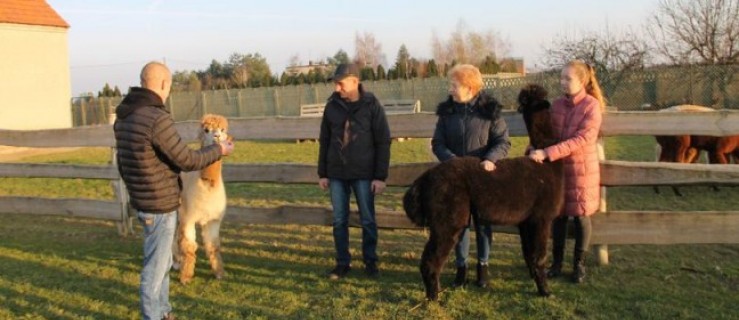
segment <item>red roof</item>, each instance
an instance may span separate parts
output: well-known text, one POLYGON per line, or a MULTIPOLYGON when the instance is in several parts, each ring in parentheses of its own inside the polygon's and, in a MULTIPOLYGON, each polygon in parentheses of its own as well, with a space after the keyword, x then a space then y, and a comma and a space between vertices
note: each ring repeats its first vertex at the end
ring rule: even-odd
POLYGON ((48 4, 43 0, 2 0, 0 3, 0 23, 7 23, 33 25, 49 26, 58 27, 69 28, 69 24, 48 4))

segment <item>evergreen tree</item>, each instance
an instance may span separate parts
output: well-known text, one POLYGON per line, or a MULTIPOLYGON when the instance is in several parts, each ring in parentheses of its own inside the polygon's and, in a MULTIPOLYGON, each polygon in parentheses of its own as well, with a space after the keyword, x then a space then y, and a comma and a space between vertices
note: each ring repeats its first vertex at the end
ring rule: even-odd
POLYGON ((280 85, 285 86, 289 84, 290 80, 290 76, 287 75, 287 73, 283 72, 280 77, 280 85))
POLYGON ((495 74, 499 72, 500 70, 500 66, 497 62, 495 58, 493 56, 487 55, 479 67, 480 72, 483 74, 495 74))
POLYGON ((431 59, 430 61, 429 59, 427 66, 427 70, 426 77, 438 77, 439 75, 439 71, 437 66, 435 60, 431 59))
POLYGON ((369 66, 365 67, 360 70, 360 80, 364 81, 368 80, 372 81, 375 80, 375 76, 373 68, 369 66))
POLYGON ((399 78, 408 79, 410 76, 410 55, 405 45, 402 44, 398 52, 395 65, 396 73, 399 78))
POLYGON ((327 59, 327 63, 331 65, 345 64, 350 63, 350 59, 347 53, 343 49, 339 49, 333 57, 328 57, 327 59))
POLYGON ((381 64, 377 66, 376 79, 379 80, 385 80, 387 77, 387 75, 383 66, 381 64))

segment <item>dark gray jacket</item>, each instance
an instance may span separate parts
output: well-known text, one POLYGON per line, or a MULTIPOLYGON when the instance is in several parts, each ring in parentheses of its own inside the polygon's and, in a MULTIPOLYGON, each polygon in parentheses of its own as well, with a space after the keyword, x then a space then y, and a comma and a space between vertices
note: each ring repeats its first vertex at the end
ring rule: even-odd
POLYGON ((454 102, 450 96, 447 101, 440 103, 437 109, 438 118, 432 142, 432 148, 435 155, 441 162, 446 161, 456 156, 473 156, 495 162, 506 157, 511 146, 509 138, 507 125, 500 115, 502 107, 494 98, 484 92, 480 92, 470 103, 463 104, 454 102))
POLYGON ((372 93, 364 91, 360 83, 360 100, 354 103, 348 103, 336 93, 332 94, 325 107, 320 129, 318 169, 319 178, 329 178, 349 180, 359 179, 374 180, 385 180, 388 175, 391 139, 389 128, 384 110, 380 103, 372 93))
POLYGON ((131 205, 138 210, 149 213, 166 213, 176 210, 179 206, 181 183, 179 179, 179 172, 199 170, 220 159, 220 146, 215 144, 196 151, 189 148, 179 135, 174 126, 174 122, 159 96, 154 92, 144 88, 132 88, 116 109, 116 120, 114 124, 117 152, 118 170, 129 192, 131 205))

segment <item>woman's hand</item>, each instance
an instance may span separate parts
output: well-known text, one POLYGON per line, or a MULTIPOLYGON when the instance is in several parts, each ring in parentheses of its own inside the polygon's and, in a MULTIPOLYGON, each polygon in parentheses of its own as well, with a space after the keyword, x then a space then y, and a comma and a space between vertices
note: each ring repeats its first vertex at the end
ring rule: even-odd
POLYGON ((496 166, 494 162, 487 160, 485 160, 480 163, 483 169, 487 171, 491 171, 495 170, 496 166))
POLYGON ((543 163, 543 162, 547 157, 546 153, 544 150, 540 149, 536 149, 536 150, 531 151, 528 156, 530 159, 538 163, 543 163))

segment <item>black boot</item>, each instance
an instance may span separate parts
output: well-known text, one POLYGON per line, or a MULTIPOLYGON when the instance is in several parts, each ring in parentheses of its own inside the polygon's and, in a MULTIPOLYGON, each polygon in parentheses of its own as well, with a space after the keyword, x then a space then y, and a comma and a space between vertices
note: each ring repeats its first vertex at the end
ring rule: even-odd
POLYGON ((461 287, 466 285, 467 281, 466 276, 467 278, 467 269, 466 265, 461 267, 457 267, 457 271, 452 287, 455 288, 461 287))
POLYGON ((580 250, 575 250, 574 255, 574 270, 572 276, 572 281, 575 283, 580 283, 584 282, 586 274, 585 265, 585 257, 588 252, 580 250))
POLYGON ((560 277, 562 270, 562 266, 564 254, 564 246, 554 246, 553 249, 553 260, 552 264, 547 272, 547 277, 551 278, 560 277))
POLYGON ((488 286, 488 265, 479 263, 477 265, 477 278, 476 285, 479 287, 483 288, 487 288, 488 286))

